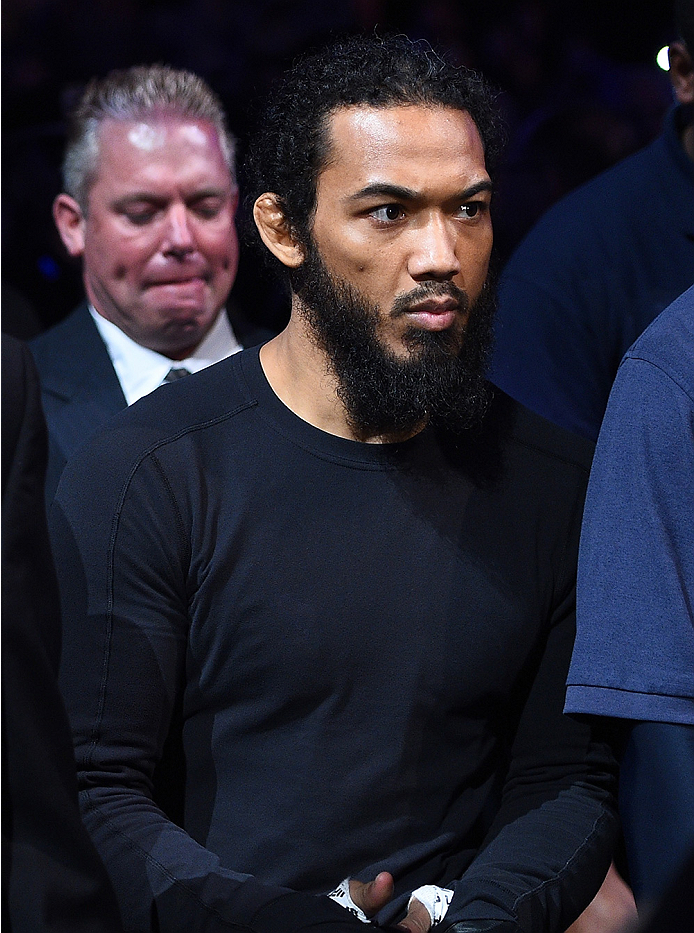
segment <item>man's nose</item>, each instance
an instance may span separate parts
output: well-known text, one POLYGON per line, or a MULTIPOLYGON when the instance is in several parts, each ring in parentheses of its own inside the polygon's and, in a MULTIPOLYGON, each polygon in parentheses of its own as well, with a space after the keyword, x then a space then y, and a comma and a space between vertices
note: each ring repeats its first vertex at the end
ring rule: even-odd
POLYGON ((455 232, 445 218, 435 215, 430 218, 419 228, 413 231, 414 242, 408 265, 408 270, 412 278, 417 281, 430 280, 449 280, 460 272, 461 266, 456 252, 457 238, 455 232))
POLYGON ((164 252, 180 255, 185 255, 195 249, 195 241, 188 212, 185 206, 176 204, 170 208, 167 219, 166 239, 164 245, 164 252))
POLYGON ((433 279, 444 281, 460 273, 460 262, 456 253, 457 238, 455 231, 445 217, 433 215, 418 229, 413 231, 414 243, 407 270, 415 281, 422 281, 433 279))

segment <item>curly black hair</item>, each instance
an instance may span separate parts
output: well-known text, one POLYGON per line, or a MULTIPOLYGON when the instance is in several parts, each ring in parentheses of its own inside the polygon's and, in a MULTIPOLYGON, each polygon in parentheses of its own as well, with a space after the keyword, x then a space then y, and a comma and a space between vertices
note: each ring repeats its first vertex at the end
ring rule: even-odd
MULTIPOLYGON (((273 192, 278 196, 289 228, 298 242, 307 247, 316 201, 317 179, 329 156, 328 118, 338 108, 365 104, 375 107, 406 105, 442 106, 467 111, 475 122, 484 146, 487 171, 493 173, 502 146, 503 132, 496 96, 479 74, 465 67, 453 65, 423 41, 414 41, 401 34, 382 37, 358 35, 339 39, 300 58, 272 90, 258 120, 258 124, 249 146, 244 168, 244 181, 249 219, 254 201, 264 192, 273 192)), ((263 248, 263 254, 284 277, 288 274, 286 269, 263 248)), ((257 245, 259 240, 253 224, 249 224, 248 239, 257 245)))

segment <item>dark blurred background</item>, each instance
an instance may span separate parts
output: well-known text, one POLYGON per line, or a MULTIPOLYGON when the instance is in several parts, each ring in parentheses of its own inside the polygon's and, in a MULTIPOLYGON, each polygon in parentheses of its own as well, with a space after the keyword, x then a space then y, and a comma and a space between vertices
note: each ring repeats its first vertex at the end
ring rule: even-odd
MULTIPOLYGON (((403 32, 446 49, 455 61, 482 71, 498 89, 510 135, 493 210, 498 261, 502 264, 525 232, 553 202, 580 183, 654 139, 672 99, 668 75, 656 66, 656 52, 675 38, 670 2, 637 4, 630 0, 377 0, 303 0, 4 0, 2 7, 2 261, 3 300, 28 303, 43 328, 63 318, 82 297, 79 269, 67 257, 51 220, 51 202, 59 190, 65 114, 89 77, 120 67, 158 61, 193 70, 206 78, 224 102, 242 157, 254 100, 267 90, 296 54, 331 35, 356 31, 403 32)), ((244 250, 234 295, 244 311, 261 323, 280 328, 288 311, 284 298, 244 250)))

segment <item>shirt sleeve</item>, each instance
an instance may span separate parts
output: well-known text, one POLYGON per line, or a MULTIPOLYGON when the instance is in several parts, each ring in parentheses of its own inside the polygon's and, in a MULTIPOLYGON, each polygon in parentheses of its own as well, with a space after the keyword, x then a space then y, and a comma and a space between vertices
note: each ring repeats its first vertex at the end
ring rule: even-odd
POLYGON ((617 830, 615 806, 616 764, 610 748, 597 734, 593 725, 562 714, 565 684, 575 633, 575 567, 581 510, 577 505, 570 541, 564 556, 564 578, 557 580, 557 596, 547 639, 524 688, 527 692, 510 752, 510 763, 501 797, 501 805, 479 853, 461 879, 449 885, 455 892, 443 925, 457 926, 478 920, 498 921, 500 929, 564 931, 590 902, 600 886, 609 867, 617 830))
POLYGON ((126 930, 161 930, 207 933, 244 929, 261 933, 286 933, 311 928, 312 933, 362 933, 364 926, 329 898, 260 883, 254 877, 225 868, 215 854, 198 843, 160 809, 153 797, 154 768, 162 756, 171 719, 181 698, 186 664, 189 544, 177 506, 153 453, 127 472, 114 456, 113 476, 105 476, 102 450, 97 445, 67 468, 51 513, 52 536, 60 580, 65 631, 60 679, 73 730, 83 819, 106 866, 117 894, 126 930))
POLYGON ((599 439, 589 485, 579 560, 577 639, 568 681, 566 710, 629 719, 694 724, 694 534, 690 512, 694 499, 694 403, 678 383, 655 364, 629 356, 620 369, 599 439))

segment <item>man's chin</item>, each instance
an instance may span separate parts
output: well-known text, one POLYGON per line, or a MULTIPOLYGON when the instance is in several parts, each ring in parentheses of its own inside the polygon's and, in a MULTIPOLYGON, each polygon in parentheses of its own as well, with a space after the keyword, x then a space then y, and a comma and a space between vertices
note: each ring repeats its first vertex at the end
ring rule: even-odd
POLYGON ((472 305, 463 290, 439 283, 424 284, 394 301, 387 325, 379 308, 349 282, 332 277, 314 244, 310 244, 297 294, 316 343, 324 352, 338 384, 337 390, 350 423, 360 437, 403 434, 427 420, 449 425, 457 430, 470 424, 479 416, 484 388, 482 373, 490 338, 493 301, 489 284, 472 305), (436 328, 417 326, 418 320, 406 320, 416 310, 433 314, 455 310, 454 318, 439 318, 436 328), (452 326, 440 327, 441 322, 452 326))
POLYGON ((449 328, 432 330, 411 325, 406 331, 403 337, 403 342, 405 350, 400 359, 401 363, 410 360, 415 361, 421 359, 427 354, 434 353, 446 358, 458 357, 463 347, 465 336, 464 329, 457 321, 449 328))
POLYGON ((219 311, 211 315, 205 312, 191 314, 189 309, 169 308, 161 313, 162 325, 157 334, 153 336, 152 343, 157 342, 156 351, 173 359, 181 359, 193 352, 209 332, 216 321, 219 311))

